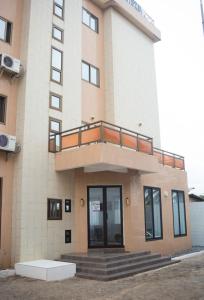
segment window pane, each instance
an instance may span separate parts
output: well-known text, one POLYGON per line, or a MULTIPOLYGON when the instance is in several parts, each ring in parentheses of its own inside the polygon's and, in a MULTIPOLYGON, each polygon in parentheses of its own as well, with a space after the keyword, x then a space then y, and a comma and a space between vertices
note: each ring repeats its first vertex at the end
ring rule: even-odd
POLYGON ((154 238, 158 238, 162 236, 161 223, 161 211, 160 204, 161 206, 160 199, 160 191, 155 189, 153 189, 153 203, 154 221, 154 238))
POLYGON ((61 101, 60 97, 53 95, 51 95, 51 106, 56 108, 59 109, 60 107, 60 99, 61 101))
POLYGON ((91 29, 97 32, 97 19, 92 17, 90 19, 90 25, 91 29))
POLYGON ((177 193, 175 192, 173 192, 173 206, 174 222, 174 233, 175 235, 179 235, 180 234, 179 227, 179 215, 178 204, 177 193))
POLYGON ((52 69, 52 80, 56 81, 60 83, 61 81, 61 75, 60 71, 55 71, 57 70, 52 69))
POLYGON ((59 70, 61 70, 62 66, 62 52, 60 52, 60 51, 53 48, 52 49, 52 67, 54 67, 59 70))
POLYGON ((89 65, 83 62, 82 63, 82 79, 87 80, 85 81, 89 81, 89 65))
POLYGON ((180 219, 180 234, 186 234, 186 230, 185 215, 184 197, 184 196, 183 192, 178 192, 179 199, 179 203, 180 219))
POLYGON ((62 8, 63 6, 63 0, 55 0, 55 3, 61 6, 62 8))
POLYGON ((11 34, 12 24, 9 22, 7 22, 6 38, 6 42, 10 43, 11 39, 11 34))
POLYGON ((59 132, 60 130, 60 123, 56 121, 51 120, 51 124, 50 129, 53 131, 59 132))
POLYGON ((98 77, 98 69, 96 69, 96 68, 91 66, 91 81, 90 79, 91 83, 92 83, 96 85, 100 84, 99 83, 98 80, 99 82, 98 77))
POLYGON ((54 7, 54 13, 61 18, 63 17, 63 9, 60 7, 56 5, 54 7))
POLYGON ((0 39, 1 39, 5 40, 6 36, 6 22, 0 18, 0 39))
POLYGON ((2 96, 0 96, 0 123, 5 123, 5 115, 6 111, 5 113, 6 103, 6 98, 2 96))
POLYGON ((53 37, 61 41, 62 41, 62 31, 55 27, 53 27, 53 37))
POLYGON ((48 219, 61 219, 62 213, 62 204, 61 200, 49 199, 48 200, 48 219))
POLYGON ((153 226, 152 209, 151 193, 151 189, 145 188, 145 225, 146 229, 145 236, 146 234, 146 239, 152 239, 153 237, 153 226))
POLYGON ((82 16, 83 20, 83 23, 87 25, 87 26, 91 25, 89 24, 90 22, 90 16, 88 12, 84 9, 83 10, 82 16))

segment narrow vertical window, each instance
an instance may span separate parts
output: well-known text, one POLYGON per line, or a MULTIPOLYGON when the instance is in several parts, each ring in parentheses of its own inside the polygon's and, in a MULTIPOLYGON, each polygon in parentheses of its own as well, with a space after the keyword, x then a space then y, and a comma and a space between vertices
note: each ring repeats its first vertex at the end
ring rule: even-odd
POLYGON ((184 236, 187 234, 186 227, 186 218, 185 205, 184 192, 182 191, 172 191, 173 212, 174 230, 174 236, 176 237, 180 236, 184 236))
POLYGON ((6 97, 1 95, 0 96, 0 123, 5 124, 6 118, 6 97))
POLYGON ((63 55, 62 51, 59 50, 53 47, 52 46, 51 55, 51 80, 56 82, 62 84, 62 65, 63 55))
POLYGON ((150 240, 161 239, 162 237, 162 223, 161 202, 161 196, 160 189, 158 188, 145 187, 144 190, 144 197, 145 217, 145 234, 146 240, 150 240))
POLYGON ((63 30, 58 27, 54 25, 53 26, 52 33, 52 37, 57 40, 61 42, 63 42, 63 32, 64 34, 63 30))
POLYGON ((84 62, 82 62, 82 79, 88 81, 90 81, 89 66, 90 65, 84 62))
POLYGON ((63 19, 64 17, 64 0, 54 0, 54 6, 53 11, 54 15, 55 15, 60 18, 63 19))
POLYGON ((59 134, 61 131, 61 120, 55 119, 50 117, 49 120, 49 151, 52 152, 56 152, 60 150, 60 134, 59 134))
POLYGON ((0 40, 4 40, 2 41, 9 43, 11 42, 11 35, 12 27, 12 23, 0 17, 0 40))

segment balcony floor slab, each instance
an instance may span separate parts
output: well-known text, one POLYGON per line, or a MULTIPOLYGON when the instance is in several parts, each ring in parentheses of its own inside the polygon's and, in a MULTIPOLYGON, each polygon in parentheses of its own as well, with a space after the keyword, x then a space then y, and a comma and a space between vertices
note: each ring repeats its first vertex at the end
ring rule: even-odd
POLYGON ((156 173, 161 170, 161 166, 155 156, 135 151, 127 148, 123 148, 119 146, 107 143, 99 143, 97 144, 93 144, 71 149, 56 153, 55 166, 56 171, 62 171, 75 169, 80 168, 84 168, 84 170, 88 172, 105 171, 109 171, 126 172, 128 169, 140 171, 146 173, 156 173))

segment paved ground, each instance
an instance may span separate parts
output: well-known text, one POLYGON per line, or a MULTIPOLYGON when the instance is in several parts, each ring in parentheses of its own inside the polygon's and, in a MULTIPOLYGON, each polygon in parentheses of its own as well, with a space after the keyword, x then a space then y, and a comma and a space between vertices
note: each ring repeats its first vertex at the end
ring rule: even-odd
POLYGON ((182 299, 187 300, 191 299, 193 300, 204 299, 204 255, 200 255, 182 262, 173 266, 161 269, 154 272, 150 272, 119 280, 106 283, 76 278, 59 282, 49 283, 41 281, 17 277, 12 277, 5 279, 0 279, 0 300, 34 300, 32 299, 67 300, 132 300, 167 300, 171 299, 178 300, 182 299))

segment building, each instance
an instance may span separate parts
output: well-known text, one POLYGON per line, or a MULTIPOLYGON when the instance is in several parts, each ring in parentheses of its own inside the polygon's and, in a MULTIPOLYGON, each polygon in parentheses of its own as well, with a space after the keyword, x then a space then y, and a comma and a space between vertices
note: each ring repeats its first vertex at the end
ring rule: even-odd
POLYGON ((201 197, 191 193, 190 195, 189 193, 190 205, 190 215, 191 231, 192 241, 192 245, 196 247, 199 246, 204 246, 204 217, 203 219, 204 211, 204 198, 201 197))
POLYGON ((187 181, 183 157, 160 150, 160 135, 154 57, 154 43, 160 41, 160 33, 153 21, 135 1, 119 0, 108 1, 104 0, 0 0, 0 38, 1 66, 0 91, 0 133, 1 149, 0 156, 1 198, 1 236, 0 265, 6 266, 16 262, 43 258, 56 259, 63 253, 76 252, 87 252, 90 247, 124 247, 130 251, 150 250, 154 252, 170 253, 191 247, 189 216, 189 203, 187 181), (14 136, 21 147, 21 151, 6 152, 5 135, 14 136), (20 60, 21 66, 18 71, 12 69, 12 58, 20 60))

